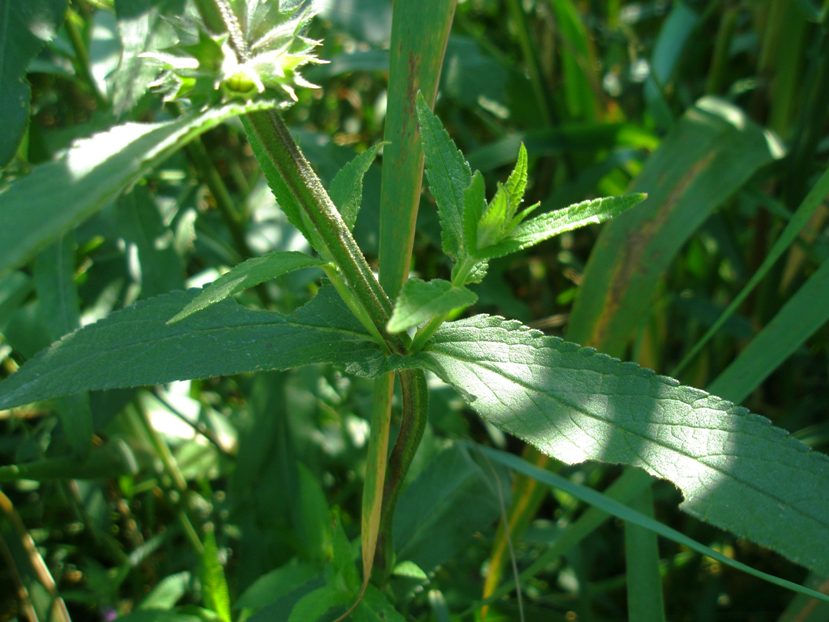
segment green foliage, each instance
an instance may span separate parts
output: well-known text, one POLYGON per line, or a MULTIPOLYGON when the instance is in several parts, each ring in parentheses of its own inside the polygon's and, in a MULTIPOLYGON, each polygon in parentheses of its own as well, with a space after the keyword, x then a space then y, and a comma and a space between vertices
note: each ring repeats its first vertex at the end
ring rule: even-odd
POLYGON ((7 130, 0 146, 0 547, 7 556, 0 583, 13 586, 19 601, 0 596, 0 618, 235 621, 409 620, 685 619, 819 619, 829 567, 829 519, 825 368, 829 246, 826 239, 827 12, 809 3, 674 3, 667 12, 645 3, 518 2, 314 3, 297 0, 76 0, 70 4, 0 2, 0 118, 7 130), (758 592, 757 579, 778 587, 758 592))
POLYGON ((266 255, 249 259, 236 266, 211 284, 198 294, 195 299, 186 306, 167 322, 171 323, 178 322, 195 313, 234 295, 283 275, 297 270, 321 266, 323 262, 314 258, 298 252, 275 251, 266 255))
POLYGON ((820 550, 820 536, 829 526, 829 508, 820 492, 829 482, 829 458, 812 451, 766 420, 716 397, 588 349, 533 332, 519 323, 485 315, 445 325, 420 357, 430 369, 460 390, 484 419, 568 464, 593 460, 641 467, 656 477, 669 480, 682 490, 684 510, 716 525, 771 547, 817 572, 828 573, 829 551, 820 550), (794 540, 778 528, 785 524, 808 536, 794 540), (774 519, 755 521, 758 512, 774 519))
POLYGON ((40 166, 0 195, 0 217, 5 223, 0 232, 0 273, 29 261, 39 251, 66 232, 103 208, 126 188, 137 182, 165 158, 204 132, 231 117, 247 111, 268 108, 267 104, 233 104, 171 121, 150 124, 126 123, 77 142, 60 158, 40 166))
POLYGON ((0 114, 5 128, 0 137, 0 167, 5 166, 13 157, 21 141, 28 124, 31 90, 26 78, 27 66, 47 40, 51 40, 66 11, 67 0, 34 0, 22 3, 11 0, 1 0, 0 9, 0 83, 4 87, 0 91, 0 114))
POLYGON ((456 310, 460 311, 476 302, 477 296, 469 290, 463 287, 457 287, 448 281, 437 279, 427 282, 411 277, 404 285, 399 295, 391 318, 387 326, 390 332, 400 332, 456 310))

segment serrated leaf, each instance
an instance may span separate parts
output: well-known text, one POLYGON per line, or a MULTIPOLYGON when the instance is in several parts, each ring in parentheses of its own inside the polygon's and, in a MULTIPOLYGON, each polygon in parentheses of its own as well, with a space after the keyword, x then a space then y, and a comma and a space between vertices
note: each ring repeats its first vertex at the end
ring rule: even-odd
POLYGON ((0 134, 0 168, 12 159, 24 134, 28 121, 31 90, 25 76, 30 61, 40 50, 46 41, 52 38, 66 11, 67 0, 0 0, 0 85, 0 117, 3 121, 3 130, 0 134))
POLYGON ((302 269, 320 266, 326 262, 299 252, 287 251, 275 251, 265 255, 249 259, 237 265, 206 287, 183 309, 167 321, 171 324, 178 322, 195 313, 245 290, 285 274, 302 269))
POLYGON ((391 317, 387 326, 387 330, 392 333, 401 332, 458 308, 464 308, 473 304, 477 301, 477 296, 471 291, 463 287, 455 287, 448 280, 436 279, 427 282, 417 278, 412 278, 405 283, 398 297, 391 317))
POLYGON ((472 177, 470 184, 464 191, 463 234, 464 244, 467 249, 474 252, 477 247, 477 238, 478 224, 486 206, 485 184, 483 176, 480 171, 476 171, 472 177))
POLYGON ((29 175, 18 180, 0 195, 0 273, 29 261, 36 253, 61 235, 105 206, 127 187, 140 179, 161 161, 197 136, 233 116, 273 107, 273 102, 228 105, 199 114, 186 116, 172 121, 152 124, 126 123, 78 141, 62 156, 55 161, 35 167, 29 175))
POLYGON ((829 575, 829 502, 824 492, 829 488, 829 457, 811 450, 765 419, 722 399, 637 366, 526 328, 517 322, 486 315, 446 324, 417 359, 463 393, 483 419, 537 447, 541 452, 569 464, 592 460, 641 467, 656 477, 673 482, 685 496, 681 508, 696 517, 768 547, 817 572, 829 575))
POLYGON ((444 128, 440 120, 430 109, 423 97, 419 93, 416 105, 426 166, 426 174, 431 192, 437 204, 441 230, 443 251, 455 260, 463 254, 463 228, 464 194, 472 179, 471 169, 463 156, 444 128))
POLYGON ((330 184, 329 193, 331 199, 340 212, 349 229, 353 229, 361 206, 363 190, 363 178, 375 159, 379 150, 383 143, 378 143, 357 156, 343 167, 336 175, 330 184))
POLYGON ((286 369, 316 363, 330 363, 342 366, 353 373, 374 374, 383 361, 378 348, 347 311, 334 292, 325 288, 308 304, 289 316, 268 312, 248 310, 232 301, 223 301, 177 324, 167 325, 166 321, 195 298, 197 291, 175 292, 143 301, 68 335, 40 353, 0 385, 0 409, 85 391, 159 384, 181 379, 209 377, 272 369, 286 369))
POLYGON ((479 249, 476 255, 488 259, 500 257, 528 248, 562 233, 588 225, 604 222, 633 207, 644 200, 648 196, 640 192, 616 197, 605 197, 581 202, 562 209, 540 215, 521 225, 505 240, 497 244, 479 249))
POLYGON ((511 203, 515 209, 522 202, 527 185, 528 173, 528 158, 525 146, 522 141, 519 148, 519 151, 515 166, 506 183, 505 188, 511 203))

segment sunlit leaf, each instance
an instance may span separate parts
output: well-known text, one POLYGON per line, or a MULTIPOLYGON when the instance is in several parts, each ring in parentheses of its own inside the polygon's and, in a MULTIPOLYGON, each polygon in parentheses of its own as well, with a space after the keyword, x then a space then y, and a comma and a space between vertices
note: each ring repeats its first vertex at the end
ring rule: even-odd
POLYGON ((480 316, 444 325, 418 359, 464 394, 478 413, 489 422, 538 448, 541 452, 569 464, 591 460, 642 467, 656 477, 672 481, 684 494, 682 509, 699 518, 768 547, 815 571, 829 573, 829 502, 824 492, 829 484, 829 458, 807 447, 767 420, 699 389, 679 385, 676 381, 572 343, 545 336, 516 322, 488 316, 480 316))
POLYGON ((188 115, 172 121, 148 124, 126 123, 78 141, 62 156, 52 162, 38 166, 28 175, 18 180, 0 195, 0 273, 25 263, 49 243, 105 206, 127 187, 136 182, 166 157, 197 136, 229 118, 252 110, 265 109, 274 104, 266 103, 234 104, 195 115, 188 115))

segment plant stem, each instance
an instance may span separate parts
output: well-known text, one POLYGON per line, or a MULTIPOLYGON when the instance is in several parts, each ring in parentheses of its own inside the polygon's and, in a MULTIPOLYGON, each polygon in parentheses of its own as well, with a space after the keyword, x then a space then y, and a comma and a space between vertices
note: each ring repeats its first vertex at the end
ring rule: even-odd
POLYGON ((402 404, 401 426, 389 460, 388 471, 383 494, 383 505, 377 549, 376 567, 382 583, 389 576, 394 567, 394 552, 392 546, 392 526, 395 506, 407 473, 423 435, 428 417, 428 389, 424 372, 418 369, 401 371, 398 375, 400 381, 402 404))
MULTIPOLYGON (((311 242, 323 248, 316 248, 335 263, 378 332, 392 351, 404 352, 403 342, 400 338, 386 333, 385 326, 391 314, 391 302, 375 277, 347 226, 325 190, 319 178, 290 134, 279 114, 274 111, 262 111, 252 113, 243 118, 243 124, 250 140, 259 146, 257 156, 267 160, 259 163, 264 166, 269 165, 281 178, 280 193, 284 191, 288 196, 278 197, 283 203, 295 203, 312 228, 311 242)), ((213 0, 230 36, 230 42, 240 60, 245 63, 251 57, 240 26, 227 0, 213 0)))

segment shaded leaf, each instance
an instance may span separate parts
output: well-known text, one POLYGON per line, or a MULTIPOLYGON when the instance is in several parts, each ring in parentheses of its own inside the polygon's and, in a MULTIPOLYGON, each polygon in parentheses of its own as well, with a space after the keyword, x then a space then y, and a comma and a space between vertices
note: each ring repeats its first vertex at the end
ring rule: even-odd
POLYGON ((38 461, 13 465, 0 466, 0 481, 12 481, 22 479, 37 480, 110 478, 117 475, 138 473, 136 458, 130 448, 123 441, 117 440, 98 448, 92 449, 84 460, 79 460, 77 456, 44 459, 38 461))
POLYGON ((197 312, 252 287, 280 276, 298 270, 323 265, 324 261, 298 252, 288 251, 275 251, 266 255, 249 259, 235 266, 229 271, 203 289, 188 305, 169 320, 171 324, 180 321, 197 312))
POLYGON ((485 447, 479 447, 480 451, 493 460, 516 471, 545 484, 556 487, 602 511, 615 516, 625 521, 674 541, 681 545, 714 559, 721 563, 776 585, 829 602, 829 596, 795 583, 755 569, 696 541, 689 537, 640 512, 629 505, 618 501, 610 496, 573 482, 552 472, 541 469, 511 454, 485 447))
POLYGON ((313 301, 290 316, 246 309, 231 301, 220 303, 179 323, 168 325, 165 321, 194 299, 197 291, 175 292, 140 302, 67 336, 43 351, 0 385, 0 409, 83 391, 157 384, 188 378, 200 378, 271 369, 286 369, 314 363, 331 363, 343 366, 354 373, 375 373, 383 359, 371 339, 354 321, 332 292, 323 289, 313 301))
POLYGON ((461 392, 487 421, 537 447, 541 452, 569 464, 591 460, 637 466, 676 485, 684 494, 683 511, 768 547, 815 571, 829 573, 829 503, 823 493, 829 485, 829 457, 811 450, 765 419, 722 399, 637 366, 531 330, 516 322, 488 316, 479 316, 445 325, 418 359, 461 392))
POLYGON ((497 492, 493 487, 500 485, 505 497, 509 497, 509 484, 505 477, 497 482, 490 470, 484 470, 470 455, 466 447, 453 445, 429 461, 429 466, 402 493, 394 518, 394 531, 396 559, 413 562, 423 571, 428 572, 454 556, 467 545, 475 532, 493 525, 500 512, 497 492))
POLYGON ((455 260, 463 254, 463 227, 464 193, 472 180, 472 173, 468 164, 436 115, 430 110, 421 94, 416 103, 426 166, 426 174, 431 192, 437 204, 441 228, 443 251, 455 260))
POLYGON ((404 331, 436 317, 450 312, 455 309, 468 307, 476 302, 477 296, 471 291, 463 287, 455 287, 448 280, 436 279, 426 282, 417 278, 412 278, 405 283, 396 302, 391 318, 388 323, 387 329, 393 333, 404 331))
POLYGON ((349 229, 353 229, 361 206, 363 190, 363 178, 375 159, 379 150, 383 143, 378 143, 357 156, 343 167, 336 175, 330 184, 329 193, 331 199, 340 212, 349 229))
POLYGON ((0 117, 3 121, 3 130, 0 134, 0 168, 9 162, 14 156, 28 123, 31 90, 25 76, 30 60, 36 56, 46 41, 51 40, 63 18, 67 4, 66 0, 0 0, 0 96, 0 117))
POLYGON ((812 335, 829 321, 829 259, 825 259, 820 267, 788 301, 775 316, 728 367, 719 375, 710 388, 712 392, 725 394, 736 401, 742 401, 812 335))

